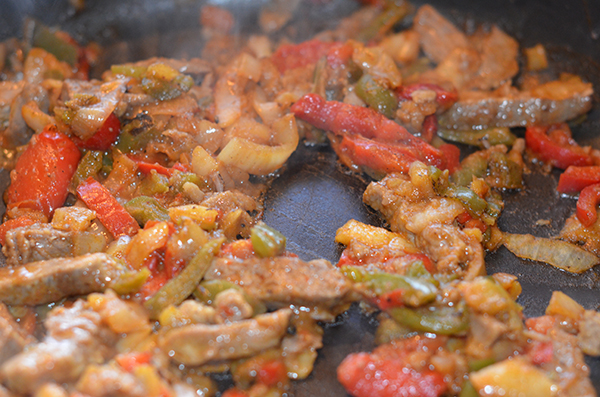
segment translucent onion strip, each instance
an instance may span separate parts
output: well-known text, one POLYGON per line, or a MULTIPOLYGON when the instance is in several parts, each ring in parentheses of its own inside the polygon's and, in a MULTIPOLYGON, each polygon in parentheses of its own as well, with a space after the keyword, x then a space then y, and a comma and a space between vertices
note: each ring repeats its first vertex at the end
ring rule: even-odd
POLYGON ((256 143, 246 139, 238 137, 232 138, 218 155, 217 159, 225 164, 235 166, 253 175, 266 175, 272 173, 283 165, 296 148, 299 140, 296 122, 293 115, 288 115, 276 120, 273 124, 273 146, 256 143))
POLYGON ((528 259, 543 262, 564 270, 575 273, 581 273, 600 263, 600 258, 591 253, 565 241, 545 238, 535 237, 531 235, 514 234, 504 233, 504 244, 507 249, 520 258, 528 259))

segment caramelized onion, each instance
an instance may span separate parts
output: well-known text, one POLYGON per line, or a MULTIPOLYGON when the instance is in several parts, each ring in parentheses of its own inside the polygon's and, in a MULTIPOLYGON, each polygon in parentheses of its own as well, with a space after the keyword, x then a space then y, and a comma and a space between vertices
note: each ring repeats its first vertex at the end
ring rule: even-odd
POLYGON ((504 244, 506 248, 518 257, 547 263, 555 267, 574 273, 581 273, 600 263, 600 258, 570 243, 559 240, 536 237, 528 235, 504 233, 504 244))
POLYGON ((230 140, 217 157, 217 159, 225 164, 235 166, 251 174, 258 175, 266 175, 271 173, 280 168, 294 151, 296 149, 299 139, 296 122, 293 115, 288 115, 279 119, 273 123, 273 146, 257 143, 241 137, 235 137, 230 140))

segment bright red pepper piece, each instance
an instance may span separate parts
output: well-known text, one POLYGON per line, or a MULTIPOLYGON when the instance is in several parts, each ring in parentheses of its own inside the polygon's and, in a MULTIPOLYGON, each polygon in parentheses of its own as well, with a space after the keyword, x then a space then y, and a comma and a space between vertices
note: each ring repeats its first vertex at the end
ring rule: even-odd
POLYGON ((557 189, 560 193, 571 194, 579 192, 587 186, 598 183, 600 183, 600 166, 584 166, 580 167, 576 166, 570 166, 561 174, 557 189))
MULTIPOLYGON (((294 104, 291 109, 296 116, 318 128, 330 131, 344 137, 341 146, 347 146, 349 151, 364 151, 370 163, 375 160, 383 167, 371 165, 368 167, 378 170, 388 172, 396 171, 405 172, 413 161, 418 160, 445 170, 446 162, 443 153, 423 140, 412 135, 403 127, 374 110, 359 106, 351 105, 335 101, 328 101, 316 94, 307 94, 294 104), (392 153, 400 163, 394 165, 392 160, 386 158, 385 153, 392 153), (379 157, 376 160, 374 154, 379 157)), ((369 165, 357 163, 362 161, 359 157, 356 165, 369 165)))
POLYGON ((139 230, 139 226, 137 222, 112 195, 106 188, 91 177, 77 187, 77 193, 80 199, 91 209, 95 211, 99 220, 111 233, 116 238, 122 235, 133 236, 139 230))
POLYGON ((553 359, 554 353, 552 342, 548 341, 549 342, 540 342, 534 343, 532 347, 529 351, 528 354, 531 358, 532 363, 535 365, 540 365, 549 362, 553 359))
POLYGON ((580 193, 576 208, 576 214, 578 219, 584 226, 589 227, 595 223, 597 219, 597 206, 600 202, 600 183, 585 187, 580 193))
POLYGON ((15 168, 11 173, 11 183, 7 191, 7 204, 8 210, 15 207, 36 209, 42 212, 49 218, 55 209, 63 205, 68 194, 68 187, 77 167, 80 157, 80 151, 70 139, 64 134, 55 130, 51 126, 47 126, 38 136, 34 137, 18 160, 15 168))
POLYGON ((71 138, 76 145, 80 148, 90 150, 94 150, 107 151, 116 142, 121 130, 121 125, 117 116, 113 113, 111 113, 104 122, 100 129, 87 139, 83 140, 75 136, 71 138))
POLYGON ((590 154, 572 140, 570 130, 567 124, 556 124, 549 126, 531 126, 527 127, 525 137, 527 146, 534 152, 544 161, 549 163, 558 168, 565 169, 570 166, 585 166, 593 164, 593 160, 590 154))

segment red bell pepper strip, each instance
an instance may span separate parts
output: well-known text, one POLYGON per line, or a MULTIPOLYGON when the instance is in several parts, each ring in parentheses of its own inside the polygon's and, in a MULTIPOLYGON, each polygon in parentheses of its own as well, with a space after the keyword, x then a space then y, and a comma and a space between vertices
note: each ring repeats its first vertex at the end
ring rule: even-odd
POLYGON ((600 183, 600 166, 584 166, 580 167, 576 166, 570 166, 561 174, 557 188, 560 193, 571 194, 576 193, 588 186, 593 184, 600 183))
POLYGON ((550 341, 542 342, 538 341, 533 344, 531 348, 526 354, 531 358, 531 362, 535 365, 541 365, 550 362, 554 357, 554 351, 552 342, 550 341))
POLYGON ((534 152, 544 161, 549 163, 558 168, 565 169, 571 165, 580 166, 585 166, 593 164, 592 156, 570 138, 570 130, 567 124, 555 124, 551 126, 531 126, 527 127, 525 137, 527 146, 534 152))
POLYGON ((137 222, 112 195, 106 188, 91 177, 77 187, 77 193, 80 199, 91 209, 95 211, 99 220, 110 232, 116 238, 123 235, 133 236, 139 230, 139 226, 137 222))
POLYGON ((335 47, 339 47, 340 43, 330 42, 323 42, 314 38, 313 40, 303 42, 299 44, 285 44, 280 46, 271 57, 271 60, 280 72, 283 73, 289 70, 314 64, 320 59, 325 56, 327 56, 330 50, 335 47))
POLYGON ((332 146, 342 162, 350 168, 365 167, 380 172, 391 173, 395 172, 408 173, 411 164, 415 161, 419 160, 411 151, 403 146, 380 142, 373 140, 364 138, 359 135, 343 135, 340 142, 332 142, 332 146))
POLYGON ((442 111, 451 107, 458 99, 458 92, 454 89, 449 91, 435 84, 420 83, 399 87, 396 91, 399 100, 412 100, 412 95, 415 91, 424 90, 433 90, 436 94, 436 101, 442 111))
POLYGON ((400 360, 381 358, 365 353, 360 353, 347 356, 338 368, 337 373, 339 381, 350 394, 356 397, 394 397, 398 396, 409 397, 440 397, 447 389, 444 378, 440 373, 427 369, 419 372, 408 367, 400 360))
POLYGON ((87 139, 83 140, 78 137, 74 136, 71 138, 78 147, 82 149, 106 151, 116 142, 121 130, 121 124, 117 116, 113 113, 111 113, 104 122, 100 129, 87 139))
POLYGON ((178 162, 171 167, 166 167, 158 163, 152 163, 142 160, 138 159, 133 156, 127 156, 132 160, 136 162, 138 166, 137 170, 144 174, 149 174, 153 170, 162 175, 169 177, 173 175, 174 171, 190 172, 190 167, 178 162))
MULTIPOLYGON (((412 135, 403 127, 372 109, 343 103, 335 101, 328 101, 316 94, 307 94, 294 104, 291 109, 295 116, 309 123, 318 128, 330 131, 337 135, 347 136, 352 134, 374 140, 380 143, 390 144, 397 148, 396 151, 401 151, 403 157, 412 157, 412 161, 419 160, 444 170, 446 163, 443 153, 426 142, 412 135)), ((406 163, 395 168, 405 169, 406 163)), ((384 159, 379 160, 390 163, 384 159)))
POLYGON ((580 192, 576 207, 576 214, 578 219, 584 226, 589 227, 595 223, 597 219, 597 206, 600 202, 600 182, 586 187, 580 192))
POLYGON ((440 145, 439 150, 443 153, 446 160, 446 167, 449 171, 451 175, 453 173, 460 168, 460 149, 455 145, 447 143, 443 143, 445 144, 440 145))
POLYGON ((38 136, 34 137, 16 163, 15 170, 11 172, 11 183, 7 191, 7 208, 29 208, 41 211, 49 218, 55 209, 63 205, 68 194, 68 187, 77 167, 80 157, 80 151, 70 139, 64 134, 55 130, 51 126, 47 126, 38 136))

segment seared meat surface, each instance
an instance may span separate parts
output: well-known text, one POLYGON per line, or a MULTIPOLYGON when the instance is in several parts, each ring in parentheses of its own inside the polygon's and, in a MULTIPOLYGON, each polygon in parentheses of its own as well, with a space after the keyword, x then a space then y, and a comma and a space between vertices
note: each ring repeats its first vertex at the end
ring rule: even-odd
POLYGON ((276 257, 274 258, 253 258, 242 261, 234 259, 219 258, 215 260, 205 275, 206 280, 222 279, 237 284, 248 294, 263 302, 276 307, 286 306, 290 304, 305 305, 309 307, 318 306, 329 308, 333 307, 341 302, 350 289, 350 285, 344 276, 327 261, 323 260, 315 260, 306 262, 294 257, 276 257))
POLYGON ((53 302, 71 296, 82 295, 107 289, 125 269, 110 256, 104 253, 94 253, 72 258, 60 258, 30 263, 16 268, 0 268, 0 301, 10 305, 34 305, 53 302))
POLYGON ((34 225, 15 229, 10 231, 6 235, 6 244, 1 248, 6 258, 6 263, 11 266, 22 265, 28 263, 56 258, 69 257, 73 256, 73 232, 54 229, 50 224, 35 224, 34 225))

